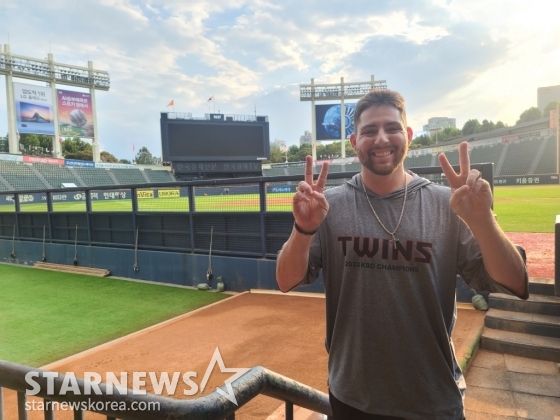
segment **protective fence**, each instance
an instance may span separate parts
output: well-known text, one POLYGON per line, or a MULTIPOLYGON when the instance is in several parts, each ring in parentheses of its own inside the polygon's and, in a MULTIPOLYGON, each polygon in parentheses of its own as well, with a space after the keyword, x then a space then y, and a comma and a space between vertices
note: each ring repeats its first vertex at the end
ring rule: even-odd
MULTIPOLYGON (((0 192, 0 238, 16 241, 41 241, 45 243, 54 243, 196 253, 274 259, 291 232, 293 224, 291 209, 293 196, 303 176, 265 177, 203 181, 178 182, 146 185, 122 185, 118 187, 85 187, 49 190, 4 191, 0 192)), ((446 184, 439 167, 411 169, 437 183, 446 184)), ((351 178, 356 172, 339 172, 330 174, 325 189, 333 188, 351 178)), ((471 167, 481 170, 483 178, 493 184, 493 164, 478 164, 471 167)))

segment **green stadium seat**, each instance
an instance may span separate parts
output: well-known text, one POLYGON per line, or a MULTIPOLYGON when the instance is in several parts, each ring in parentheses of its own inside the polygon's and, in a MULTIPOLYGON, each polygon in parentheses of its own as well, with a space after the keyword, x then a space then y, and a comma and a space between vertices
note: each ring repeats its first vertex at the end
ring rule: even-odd
POLYGON ((172 172, 165 170, 159 170, 145 169, 144 171, 146 175, 147 175, 151 182, 156 183, 171 182, 175 182, 176 180, 173 176, 172 172))
POLYGON ((87 186, 97 186, 116 185, 112 178, 110 176, 107 169, 101 168, 76 167, 74 169, 87 186))
POLYGON ((135 168, 127 169, 116 169, 112 168, 111 171, 120 184, 124 185, 131 184, 145 184, 146 181, 139 169, 135 168))

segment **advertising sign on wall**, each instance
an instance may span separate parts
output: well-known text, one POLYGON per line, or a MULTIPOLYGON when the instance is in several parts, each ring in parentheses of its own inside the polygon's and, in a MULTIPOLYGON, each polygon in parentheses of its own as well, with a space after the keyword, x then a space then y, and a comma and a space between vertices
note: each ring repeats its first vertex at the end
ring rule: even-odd
POLYGON ((135 165, 131 164, 120 164, 112 163, 100 162, 96 162, 95 165, 96 168, 107 168, 112 169, 110 168, 119 169, 135 169, 136 167, 135 165))
MULTIPOLYGON (((334 105, 315 105, 316 119, 316 140, 341 140, 341 108, 340 104, 334 105)), ((355 104, 345 104, 345 134, 344 138, 348 138, 354 131, 354 127, 353 118, 355 110, 355 104)))
POLYGON ((0 154, 0 160, 15 161, 19 162, 23 161, 23 156, 19 155, 5 154, 0 154))
POLYGON ((24 133, 54 135, 54 119, 51 89, 52 88, 13 82, 17 127, 17 132, 24 133))
POLYGON ((65 166, 82 167, 95 167, 95 162, 91 161, 75 160, 70 159, 66 159, 64 160, 64 164, 65 166))
POLYGON ((32 156, 23 156, 23 161, 27 163, 35 163, 48 164, 61 166, 64 165, 64 159, 51 158, 32 156))
POLYGON ((91 94, 57 89, 58 105, 58 113, 60 136, 67 137, 94 138, 93 119, 93 114, 91 94))

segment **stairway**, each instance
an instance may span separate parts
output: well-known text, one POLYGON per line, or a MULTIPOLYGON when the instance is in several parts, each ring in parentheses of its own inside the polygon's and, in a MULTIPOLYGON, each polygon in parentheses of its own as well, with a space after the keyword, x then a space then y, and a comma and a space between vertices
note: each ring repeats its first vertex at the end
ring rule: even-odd
POLYGON ((502 294, 489 294, 489 310, 485 317, 485 327, 481 339, 481 348, 497 352, 511 354, 529 358, 560 362, 560 296, 554 296, 554 281, 550 279, 531 279, 529 285, 530 297, 525 301, 513 296, 502 294))

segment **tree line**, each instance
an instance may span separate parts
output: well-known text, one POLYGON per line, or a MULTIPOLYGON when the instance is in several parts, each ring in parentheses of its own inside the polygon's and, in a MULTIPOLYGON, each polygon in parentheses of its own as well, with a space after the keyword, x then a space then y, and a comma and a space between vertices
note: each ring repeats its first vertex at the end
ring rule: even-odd
MULTIPOLYGON (((449 141, 465 136, 487 132, 497 129, 509 127, 506 123, 499 121, 495 123, 490 120, 485 119, 481 122, 477 119, 468 119, 460 130, 453 127, 449 127, 437 130, 431 134, 424 134, 415 138, 410 148, 412 149, 424 147, 449 141)), ((515 125, 537 120, 541 118, 548 117, 551 110, 556 109, 557 101, 550 101, 542 112, 536 107, 531 107, 523 111, 520 116, 515 125)))
MULTIPOLYGON (((91 144, 78 137, 71 138, 67 137, 61 143, 62 156, 66 159, 93 161, 93 148, 91 144)), ((42 156, 52 156, 52 136, 32 134, 20 134, 20 144, 26 154, 42 156)), ((162 158, 153 156, 147 147, 141 147, 138 151, 133 161, 138 164, 153 165, 162 165, 162 158)), ((132 162, 127 159, 118 159, 113 155, 106 151, 100 151, 100 158, 102 162, 131 164, 132 162)))

